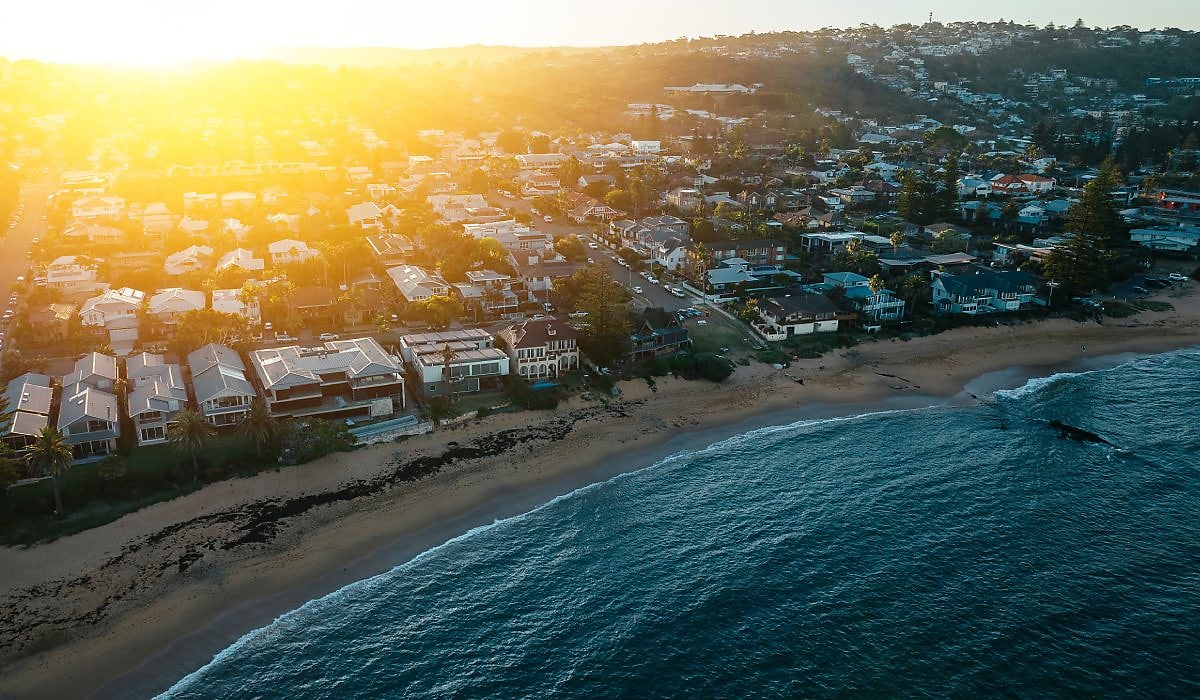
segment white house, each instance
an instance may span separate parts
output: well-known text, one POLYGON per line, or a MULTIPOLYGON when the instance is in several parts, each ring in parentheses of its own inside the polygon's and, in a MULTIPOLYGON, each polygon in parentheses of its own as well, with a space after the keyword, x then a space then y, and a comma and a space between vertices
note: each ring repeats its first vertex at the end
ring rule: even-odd
POLYGON ((250 299, 248 303, 242 301, 240 289, 213 289, 211 307, 215 311, 243 316, 255 324, 261 322, 261 308, 257 298, 250 299))
POLYGON ((216 269, 220 271, 235 267, 247 272, 262 272, 265 268, 265 259, 254 257, 253 252, 247 249, 241 248, 237 248, 223 255, 217 262, 216 269))
POLYGON ((88 196, 75 201, 71 206, 71 216, 78 219, 88 219, 100 217, 115 217, 121 214, 125 206, 125 199, 117 197, 88 196))
POLYGON ((173 326, 177 324, 180 317, 190 311, 206 309, 206 298, 204 292, 179 288, 166 288, 151 296, 148 303, 148 310, 158 323, 165 326, 173 326))
POLYGON ((438 273, 432 273, 414 265, 401 265, 394 267, 388 268, 387 273, 392 280, 400 294, 409 302, 425 300, 433 296, 444 296, 449 294, 450 286, 438 273))
POLYGON ((268 249, 272 262, 275 266, 302 262, 316 258, 319 254, 317 250, 309 247, 305 242, 292 239, 283 239, 269 244, 268 249))
POLYGON ((132 320, 136 323, 137 314, 146 297, 144 292, 126 287, 117 289, 108 289, 98 296, 87 299, 80 308, 81 323, 85 326, 102 327, 111 328, 115 322, 132 320))
POLYGON ((871 320, 895 320, 902 318, 906 303, 895 296, 895 292, 886 288, 876 291, 870 290, 870 280, 865 276, 850 272, 824 273, 824 287, 829 288, 842 288, 846 297, 860 312, 871 320))
POLYGON ((350 225, 355 225, 365 229, 375 229, 382 226, 382 212, 379 206, 373 202, 364 202, 352 206, 346 210, 350 225))
POLYGON ((167 256, 164 265, 164 270, 167 275, 176 276, 200 270, 207 266, 213 255, 213 249, 208 246, 200 246, 194 245, 167 256))
POLYGON ((225 210, 247 207, 253 205, 257 201, 257 197, 254 193, 243 191, 236 191, 222 194, 220 198, 221 207, 225 210))
POLYGON ((95 267, 82 265, 76 256, 61 256, 47 265, 45 284, 47 288, 58 290, 65 295, 92 293, 105 288, 105 284, 97 281, 97 271, 95 267))
POLYGON ((495 338, 483 329, 468 328, 460 330, 406 335, 400 338, 400 348, 402 356, 421 383, 419 390, 426 396, 438 396, 479 391, 482 387, 499 385, 500 377, 509 375, 510 359, 505 352, 495 347, 495 338))
POLYGON ((65 441, 71 448, 75 459, 85 459, 107 455, 114 451, 120 433, 117 397, 111 393, 83 384, 68 384, 64 382, 57 426, 65 441))

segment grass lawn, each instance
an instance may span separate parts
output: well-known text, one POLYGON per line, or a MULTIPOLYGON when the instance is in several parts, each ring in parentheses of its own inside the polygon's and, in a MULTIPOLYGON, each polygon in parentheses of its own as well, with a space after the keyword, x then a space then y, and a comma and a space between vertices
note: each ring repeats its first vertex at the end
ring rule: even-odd
POLYGON ((706 319, 707 325, 698 325, 698 319, 692 319, 686 322, 692 342, 692 350, 697 353, 715 353, 730 356, 749 353, 757 340, 751 337, 748 332, 719 314, 712 313, 706 319), (724 353, 721 348, 729 348, 724 353))
POLYGON ((144 507, 188 493, 211 482, 278 466, 271 458, 259 460, 250 439, 240 435, 223 435, 214 438, 210 447, 198 460, 201 473, 194 479, 189 458, 172 451, 166 444, 136 448, 123 458, 125 474, 108 482, 101 477, 102 461, 75 466, 58 479, 65 512, 60 516, 53 516, 52 482, 47 480, 8 489, 0 506, 0 545, 19 545, 54 539, 105 524, 144 507))

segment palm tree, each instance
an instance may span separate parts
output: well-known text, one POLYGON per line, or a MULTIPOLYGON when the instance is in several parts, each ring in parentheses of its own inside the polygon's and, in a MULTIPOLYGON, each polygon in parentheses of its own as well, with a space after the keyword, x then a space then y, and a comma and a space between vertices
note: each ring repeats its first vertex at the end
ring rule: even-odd
POLYGON ((279 431, 279 426, 277 421, 269 412, 265 403, 260 399, 255 399, 245 417, 238 425, 237 429, 239 433, 250 437, 254 440, 257 454, 261 459, 265 447, 272 444, 278 439, 279 431))
POLYGON ((61 432, 47 425, 39 433, 35 441, 31 446, 27 458, 34 468, 50 476, 52 483, 56 514, 62 511, 62 501, 57 478, 72 466, 74 457, 71 446, 67 444, 61 432))
POLYGON ((899 230, 895 230, 890 235, 889 239, 892 245, 894 256, 897 252, 898 248, 904 241, 904 234, 899 230))
POLYGON ((167 432, 168 442, 172 448, 178 452, 191 455, 193 469, 193 483, 198 478, 198 453, 206 448, 213 433, 213 427, 200 413, 191 409, 184 409, 177 414, 175 421, 168 428, 167 432))

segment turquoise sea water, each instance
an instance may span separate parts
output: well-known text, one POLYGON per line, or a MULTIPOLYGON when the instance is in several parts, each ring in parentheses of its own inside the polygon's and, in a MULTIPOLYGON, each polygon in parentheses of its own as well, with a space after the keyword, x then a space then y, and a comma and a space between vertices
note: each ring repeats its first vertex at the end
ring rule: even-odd
POLYGON ((564 496, 526 515, 473 531, 386 573, 312 602, 246 637, 164 694, 170 698, 251 697, 271 698, 918 697, 1200 697, 1200 352, 1192 350, 1140 360, 1108 370, 1038 380, 977 407, 909 410, 758 430, 564 496), (1047 422, 1054 419, 1091 431, 1112 445, 1067 441, 1047 422))

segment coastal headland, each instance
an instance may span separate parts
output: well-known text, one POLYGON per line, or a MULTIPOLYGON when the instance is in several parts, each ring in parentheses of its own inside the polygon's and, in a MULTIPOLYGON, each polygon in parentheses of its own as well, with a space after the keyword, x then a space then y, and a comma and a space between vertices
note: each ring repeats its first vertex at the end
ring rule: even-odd
POLYGON ((872 411, 983 401, 990 391, 1022 384, 1029 377, 1108 366, 1125 358, 1200 345, 1200 297, 1193 288, 1170 299, 1175 309, 1098 323, 1058 319, 1020 325, 963 328, 913 340, 878 340, 779 369, 759 364, 739 368, 723 385, 662 377, 653 388, 642 380, 621 383, 618 398, 576 397, 553 411, 498 414, 395 443, 336 454, 308 464, 210 485, 185 497, 151 506, 105 526, 31 548, 0 548, 0 697, 143 697, 165 689, 248 632, 307 601, 389 569, 466 532, 521 513, 575 489, 756 427, 872 411))

